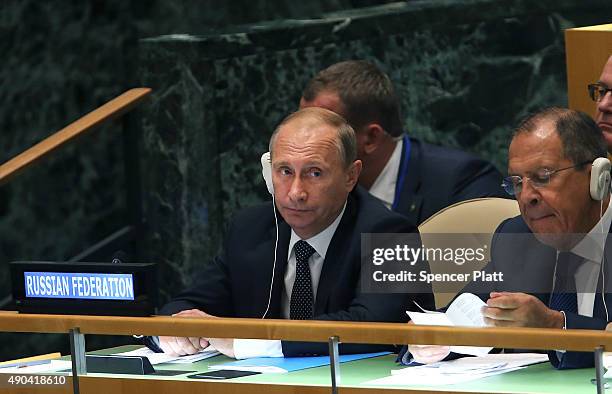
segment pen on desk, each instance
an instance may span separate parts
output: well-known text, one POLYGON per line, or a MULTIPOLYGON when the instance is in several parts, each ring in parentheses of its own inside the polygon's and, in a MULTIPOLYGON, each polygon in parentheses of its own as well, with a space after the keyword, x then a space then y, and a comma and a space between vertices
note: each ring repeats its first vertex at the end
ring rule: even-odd
POLYGON ((44 360, 37 360, 26 362, 20 363, 15 367, 20 368, 21 368, 38 365, 48 364, 52 363, 50 359, 46 359, 44 360))

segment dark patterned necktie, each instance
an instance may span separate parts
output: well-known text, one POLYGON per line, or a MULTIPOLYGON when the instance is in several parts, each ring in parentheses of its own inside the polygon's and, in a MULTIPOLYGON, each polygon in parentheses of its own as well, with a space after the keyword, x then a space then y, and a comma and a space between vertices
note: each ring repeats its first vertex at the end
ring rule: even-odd
POLYGON ((295 244, 294 248, 296 259, 296 273, 291 295, 290 306, 290 319, 301 320, 311 319, 313 315, 314 298, 312 284, 310 268, 308 262, 310 258, 315 251, 307 242, 300 240, 295 244))
POLYGON ((576 288, 574 275, 580 262, 580 257, 575 255, 570 252, 559 252, 557 259, 557 264, 555 285, 554 292, 551 296, 549 305, 551 309, 568 313, 578 313, 576 288))

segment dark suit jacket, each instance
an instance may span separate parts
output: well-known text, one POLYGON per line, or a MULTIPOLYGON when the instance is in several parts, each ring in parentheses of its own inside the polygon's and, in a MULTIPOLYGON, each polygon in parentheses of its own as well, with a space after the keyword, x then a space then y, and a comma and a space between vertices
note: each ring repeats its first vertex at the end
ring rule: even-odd
MULTIPOLYGON (((553 275, 556 258, 556 250, 537 241, 527 226, 522 217, 518 216, 503 222, 497 229, 492 241, 492 250, 491 263, 487 266, 486 271, 504 271, 504 281, 503 288, 496 289, 515 292, 519 291, 528 292, 539 298, 545 305, 549 304, 551 294, 553 275)), ((603 329, 610 320, 606 314, 601 294, 602 288, 602 277, 600 273, 592 317, 581 316, 576 313, 566 313, 566 323, 568 329, 603 329)), ((594 365, 593 353, 588 352, 567 352, 559 359, 557 352, 549 352, 549 358, 552 364, 558 369, 589 367, 594 365)), ((604 251, 604 266, 606 282, 605 288, 606 292, 605 297, 606 304, 612 306, 612 296, 609 279, 612 274, 612 243, 609 236, 604 251)), ((488 293, 484 298, 488 298, 488 293)))
MULTIPOLYGON (((407 217, 412 225, 417 226, 425 220, 440 210, 457 202, 480 197, 495 197, 510 198, 501 186, 503 178, 500 172, 490 163, 466 152, 425 143, 410 137, 411 147, 407 172, 402 185, 396 211, 407 217)), ((400 170, 405 160, 405 149, 402 154, 400 170)))
MULTIPOLYGON (((360 291, 361 253, 361 233, 417 232, 416 228, 407 224, 403 217, 386 209, 380 202, 359 187, 350 193, 344 214, 329 246, 323 266, 317 291, 314 314, 316 320, 403 322, 407 319, 405 310, 414 308, 412 300, 428 305, 434 305, 431 293, 416 296, 412 294, 365 294, 360 291)), ((170 314, 187 309, 197 308, 215 316, 261 318, 265 311, 269 295, 275 238, 275 223, 271 204, 268 203, 241 211, 233 221, 225 243, 223 253, 212 262, 203 267, 192 288, 183 292, 162 308, 161 314, 170 314)), ((267 318, 281 318, 281 302, 291 229, 279 214, 279 236, 276 265, 271 303, 267 318)), ((282 341, 284 356, 312 354, 327 354, 327 344, 282 341)), ((362 345, 342 345, 340 351, 345 353, 369 351, 381 349, 362 345)))

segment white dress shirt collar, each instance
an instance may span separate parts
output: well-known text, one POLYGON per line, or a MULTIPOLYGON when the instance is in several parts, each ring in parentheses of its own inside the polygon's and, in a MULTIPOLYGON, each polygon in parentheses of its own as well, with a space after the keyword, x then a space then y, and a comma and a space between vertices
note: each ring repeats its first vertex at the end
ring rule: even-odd
MULTIPOLYGON (((341 211, 335 220, 325 229, 316 235, 310 238, 305 240, 309 245, 313 247, 317 254, 323 259, 324 259, 332 238, 343 216, 347 204, 346 201, 341 211)), ((290 257, 294 246, 301 238, 291 229, 291 236, 288 251, 288 258, 290 257)))
POLYGON ((383 202, 390 210, 394 202, 397 180, 403 147, 403 139, 398 140, 391 156, 383 169, 369 190, 369 193, 383 202))
POLYGON ((612 210, 610 204, 596 225, 591 230, 571 251, 571 252, 584 259, 577 269, 574 275, 577 290, 578 314, 583 316, 592 317, 594 312, 595 298, 598 292, 597 287, 604 257, 605 244, 612 221, 612 210))
POLYGON ((587 260, 601 264, 603 258, 606 240, 612 223, 612 215, 611 202, 597 224, 589 232, 571 251, 573 253, 587 260))

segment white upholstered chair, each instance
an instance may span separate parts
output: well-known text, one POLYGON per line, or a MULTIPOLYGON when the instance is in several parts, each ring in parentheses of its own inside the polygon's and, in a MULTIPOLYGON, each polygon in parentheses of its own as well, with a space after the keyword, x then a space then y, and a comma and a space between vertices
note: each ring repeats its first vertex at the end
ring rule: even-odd
MULTIPOLYGON (((452 244, 456 247, 470 247, 477 248, 485 246, 487 251, 485 261, 481 262, 459 265, 452 265, 452 272, 469 273, 475 270, 479 270, 490 261, 490 245, 494 231, 503 220, 520 215, 517 201, 508 199, 496 198, 479 198, 459 202, 443 209, 424 221, 419 227, 423 244, 426 248, 447 247, 452 244), (450 234, 445 236, 439 234, 450 234)), ((437 308, 444 307, 467 283, 458 283, 450 285, 438 286, 434 285, 434 291, 437 308)), ((444 266, 429 261, 432 273, 450 272, 448 263, 444 266)))

